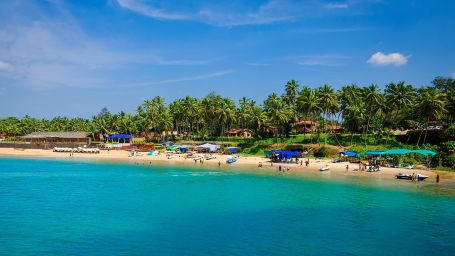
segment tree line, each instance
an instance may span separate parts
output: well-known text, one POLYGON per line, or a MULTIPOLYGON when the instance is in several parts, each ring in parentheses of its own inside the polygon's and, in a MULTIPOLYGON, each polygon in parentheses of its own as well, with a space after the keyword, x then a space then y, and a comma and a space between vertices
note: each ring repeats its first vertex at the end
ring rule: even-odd
POLYGON ((124 133, 142 136, 152 133, 168 135, 172 131, 176 131, 179 135, 191 137, 216 137, 225 136, 228 130, 234 128, 250 129, 257 138, 288 136, 295 132, 295 122, 301 120, 310 120, 318 124, 314 132, 318 134, 329 133, 328 124, 338 124, 344 127, 345 133, 382 135, 396 129, 420 129, 425 132, 421 141, 425 141, 427 126, 434 124, 452 124, 455 116, 455 79, 436 76, 431 85, 418 88, 404 82, 386 84, 384 91, 376 84, 362 87, 354 84, 344 86, 337 90, 326 84, 316 88, 301 86, 296 80, 291 80, 285 85, 283 94, 271 93, 262 104, 243 96, 237 104, 231 99, 212 93, 200 99, 189 96, 175 100, 168 104, 159 96, 146 100, 137 108, 135 113, 120 112, 115 114, 111 113, 105 108, 90 119, 78 118, 57 117, 50 119, 38 119, 28 116, 22 118, 10 117, 0 119, 0 134, 15 136, 23 135, 36 131, 84 131, 90 133, 95 140, 112 133, 124 133))

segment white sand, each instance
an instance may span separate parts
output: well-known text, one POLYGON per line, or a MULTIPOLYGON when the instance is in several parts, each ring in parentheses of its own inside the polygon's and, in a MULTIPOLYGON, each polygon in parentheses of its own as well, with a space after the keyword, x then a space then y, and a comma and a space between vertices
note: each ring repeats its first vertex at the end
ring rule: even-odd
MULTIPOLYGON (((80 159, 89 160, 112 161, 134 163, 173 164, 212 167, 218 167, 219 162, 222 168, 227 166, 226 159, 230 156, 224 155, 216 155, 217 159, 205 160, 203 164, 198 161, 196 164, 192 158, 186 159, 184 154, 174 154, 174 158, 168 159, 164 153, 157 156, 148 156, 142 152, 137 156, 129 157, 130 152, 123 150, 103 150, 98 154, 76 153, 70 158, 70 153, 60 153, 50 150, 32 149, 22 150, 10 148, 0 148, 0 156, 13 157, 43 158, 62 159, 80 159)), ((328 172, 345 176, 358 176, 377 177, 383 179, 395 179, 395 175, 400 172, 405 173, 418 173, 429 176, 428 180, 434 182, 436 177, 436 172, 441 176, 441 181, 455 180, 455 174, 448 172, 438 172, 419 169, 411 170, 406 169, 381 167, 379 172, 352 171, 356 168, 360 168, 358 164, 342 163, 332 163, 328 160, 320 160, 310 159, 310 163, 309 167, 301 166, 294 163, 284 164, 274 163, 272 167, 269 159, 262 157, 242 157, 235 163, 231 166, 248 167, 239 169, 257 169, 259 163, 262 162, 264 171, 272 168, 277 171, 279 165, 290 169, 289 173, 305 173, 307 172, 320 173, 319 168, 324 165, 329 165, 330 169, 328 172), (349 165, 349 171, 346 171, 346 165, 349 165)), ((203 156, 206 154, 195 154, 198 156, 203 156)))

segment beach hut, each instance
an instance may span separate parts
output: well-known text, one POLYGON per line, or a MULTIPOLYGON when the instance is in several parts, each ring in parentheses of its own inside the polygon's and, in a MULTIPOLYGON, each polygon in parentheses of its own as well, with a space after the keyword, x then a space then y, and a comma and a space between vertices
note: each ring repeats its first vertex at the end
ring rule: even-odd
POLYGON ((338 155, 340 156, 347 157, 350 163, 356 163, 360 162, 360 154, 358 152, 352 151, 346 151, 344 152, 339 152, 338 155))
POLYGON ((85 145, 91 145, 91 139, 88 132, 34 132, 24 136, 19 137, 19 139, 33 145, 37 148, 43 148, 66 147, 77 147, 85 145))
POLYGON ((192 148, 191 146, 187 145, 181 145, 177 146, 177 149, 182 153, 186 153, 188 152, 190 148, 192 148))
POLYGON ((198 149, 204 151, 210 152, 214 152, 220 149, 220 146, 218 145, 207 143, 200 145, 196 147, 198 149))
POLYGON ((288 161, 293 158, 298 158, 304 156, 300 153, 295 151, 285 150, 272 150, 270 156, 271 160, 275 162, 279 162, 288 161))
POLYGON ((237 153, 238 153, 242 150, 238 147, 228 147, 224 148, 224 153, 229 155, 237 153))
POLYGON ((106 142, 117 143, 119 143, 128 144, 132 142, 133 136, 129 134, 113 134, 111 135, 106 137, 106 142))

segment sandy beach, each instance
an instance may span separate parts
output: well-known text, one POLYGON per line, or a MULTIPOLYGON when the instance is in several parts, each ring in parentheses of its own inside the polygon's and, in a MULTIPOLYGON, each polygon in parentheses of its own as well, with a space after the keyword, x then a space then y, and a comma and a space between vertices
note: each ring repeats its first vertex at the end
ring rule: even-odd
MULTIPOLYGON (((71 157, 69 153, 52 152, 52 150, 30 149, 25 150, 9 148, 0 148, 0 156, 7 157, 17 157, 53 159, 64 159, 121 162, 145 165, 151 164, 156 165, 188 165, 200 167, 229 169, 234 168, 238 170, 262 170, 266 172, 277 172, 280 165, 284 168, 289 168, 289 173, 293 174, 314 173, 314 174, 330 172, 336 176, 359 176, 383 179, 395 179, 395 175, 400 172, 405 173, 419 173, 430 177, 426 180, 432 183, 436 181, 436 175, 439 174, 441 183, 455 181, 455 174, 448 172, 439 172, 431 170, 415 169, 393 168, 381 167, 379 172, 352 171, 360 166, 358 164, 342 162, 343 163, 333 163, 329 160, 325 159, 310 159, 310 163, 308 167, 295 163, 271 163, 266 157, 242 157, 235 163, 230 165, 225 163, 229 155, 222 155, 214 154, 216 159, 206 160, 202 163, 191 158, 186 158, 184 154, 175 154, 170 160, 164 153, 156 156, 149 156, 145 153, 141 152, 136 156, 130 156, 130 151, 118 150, 103 150, 98 154, 75 153, 71 157), (330 166, 330 170, 325 172, 319 172, 320 167, 326 165, 330 166), (349 170, 346 172, 346 165, 349 165, 349 170), (262 168, 257 167, 262 162, 262 168)), ((194 154, 197 156, 203 156, 207 154, 194 154)))

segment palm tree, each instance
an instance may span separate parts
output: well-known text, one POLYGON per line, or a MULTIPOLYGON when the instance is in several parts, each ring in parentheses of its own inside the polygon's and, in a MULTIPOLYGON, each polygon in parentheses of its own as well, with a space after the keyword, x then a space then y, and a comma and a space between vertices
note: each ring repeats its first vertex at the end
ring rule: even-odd
MULTIPOLYGON (((339 107, 338 106, 338 101, 337 96, 332 87, 326 84, 325 84, 317 90, 317 96, 319 104, 323 114, 322 119, 322 131, 326 131, 325 119, 327 118, 330 123, 331 117, 331 116, 338 112, 339 107)), ((325 145, 327 140, 327 136, 325 136, 325 145)))
POLYGON ((284 125, 290 120, 290 116, 292 116, 292 110, 290 106, 279 97, 276 93, 272 93, 264 102, 264 109, 267 113, 270 121, 274 128, 275 138, 277 139, 279 132, 284 130, 284 125))
POLYGON ((298 81, 294 80, 289 80, 285 86, 285 93, 283 96, 284 101, 291 106, 294 106, 296 102, 297 95, 299 91, 299 86, 298 81))
MULTIPOLYGON (((317 91, 306 86, 304 87, 303 87, 298 96, 296 106, 297 104, 297 110, 300 116, 306 119, 310 120, 314 123, 316 115, 317 116, 319 116, 322 111, 319 100, 318 96, 317 91)), ((312 136, 311 139, 312 141, 312 136)))
POLYGON ((399 114, 403 109, 407 109, 409 107, 414 103, 415 97, 415 91, 412 85, 405 85, 405 82, 400 82, 396 84, 392 83, 386 85, 386 89, 384 90, 386 99, 386 103, 389 108, 396 114, 393 119, 394 123, 391 126, 395 128, 399 122, 397 118, 399 114))
POLYGON ((372 84, 368 87, 363 88, 363 99, 365 103, 365 107, 368 114, 369 113, 367 120, 366 119, 367 123, 364 130, 365 142, 365 146, 367 142, 366 137, 369 132, 370 127, 370 123, 374 118, 378 117, 378 114, 383 113, 384 108, 385 98, 383 94, 381 92, 379 86, 375 84, 372 84))
MULTIPOLYGON (((423 143, 425 143, 428 129, 428 123, 433 120, 437 120, 441 118, 446 111, 445 107, 446 103, 446 97, 445 93, 441 93, 435 88, 423 88, 420 92, 416 107, 418 112, 423 116, 426 117, 425 137, 424 138, 423 143)), ((420 135, 418 140, 417 145, 419 145, 420 141, 420 135)))

